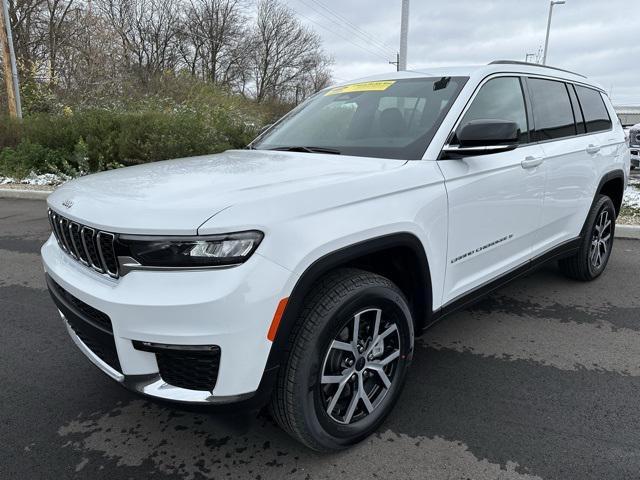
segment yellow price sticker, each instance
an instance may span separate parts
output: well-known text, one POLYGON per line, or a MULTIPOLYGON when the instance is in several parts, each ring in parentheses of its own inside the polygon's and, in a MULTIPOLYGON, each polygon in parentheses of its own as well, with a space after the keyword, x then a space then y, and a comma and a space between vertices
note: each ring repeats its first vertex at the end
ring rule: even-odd
POLYGON ((328 91, 325 96, 341 94, 346 93, 356 92, 377 91, 383 91, 387 89, 396 82, 388 79, 388 81, 374 81, 358 83, 334 88, 328 91))

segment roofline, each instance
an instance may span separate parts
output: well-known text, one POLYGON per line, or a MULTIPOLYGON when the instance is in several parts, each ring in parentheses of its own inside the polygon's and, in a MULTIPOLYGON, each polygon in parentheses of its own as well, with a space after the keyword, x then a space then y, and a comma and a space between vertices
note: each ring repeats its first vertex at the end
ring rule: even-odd
POLYGON ((522 65, 534 67, 545 68, 563 72, 578 76, 586 79, 588 78, 584 75, 568 70, 556 67, 527 62, 511 60, 496 60, 489 63, 488 65, 499 65, 503 64, 512 65, 522 65))

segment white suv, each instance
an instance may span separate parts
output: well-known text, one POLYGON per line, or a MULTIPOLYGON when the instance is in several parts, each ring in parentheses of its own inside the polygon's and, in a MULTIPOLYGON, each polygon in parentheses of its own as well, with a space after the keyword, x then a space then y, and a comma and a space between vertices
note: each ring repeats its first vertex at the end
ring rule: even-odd
POLYGON ((336 450, 358 442, 377 429, 398 398, 412 357, 415 335, 456 309, 546 261, 558 259, 562 271, 576 280, 593 280, 603 272, 611 253, 615 222, 629 174, 629 153, 622 128, 604 91, 579 74, 515 62, 499 61, 486 66, 388 74, 324 90, 295 109, 241 151, 149 164, 96 174, 67 183, 47 199, 54 234, 41 249, 48 286, 74 342, 104 373, 131 389, 151 397, 187 403, 269 405, 274 419, 288 432, 314 450, 336 450))

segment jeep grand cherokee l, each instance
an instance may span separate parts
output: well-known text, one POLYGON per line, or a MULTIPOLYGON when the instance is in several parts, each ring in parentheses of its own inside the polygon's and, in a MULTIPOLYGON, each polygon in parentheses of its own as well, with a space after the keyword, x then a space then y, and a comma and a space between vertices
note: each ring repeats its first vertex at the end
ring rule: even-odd
POLYGON ((159 399, 201 404, 244 403, 269 406, 274 419, 290 434, 314 450, 337 450, 358 442, 377 429, 399 397, 412 356, 415 336, 445 315, 543 262, 557 260, 565 275, 585 282, 601 276, 611 255, 615 224, 629 172, 629 153, 621 126, 605 92, 585 77, 553 68, 499 61, 486 66, 388 74, 328 88, 297 107, 243 150, 131 167, 88 176, 67 183, 47 198, 53 234, 42 249, 47 284, 72 339, 86 356, 105 373, 131 390, 159 399))

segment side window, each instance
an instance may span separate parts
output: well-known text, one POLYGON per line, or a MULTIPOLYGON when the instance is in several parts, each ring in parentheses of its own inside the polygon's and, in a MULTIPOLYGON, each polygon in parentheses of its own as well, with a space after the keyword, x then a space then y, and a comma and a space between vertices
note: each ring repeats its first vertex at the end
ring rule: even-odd
POLYGON ((563 82, 533 78, 529 78, 528 83, 532 101, 532 106, 536 130, 536 136, 539 141, 557 139, 576 135, 576 127, 571 104, 567 88, 563 82))
POLYGON ((608 130, 612 128, 612 122, 600 92, 596 90, 576 85, 576 90, 585 118, 587 133, 608 130))
POLYGON ((490 80, 482 86, 459 124, 458 130, 472 120, 505 120, 515 122, 520 126, 520 143, 529 143, 529 136, 526 111, 522 87, 519 77, 501 77, 490 80))

